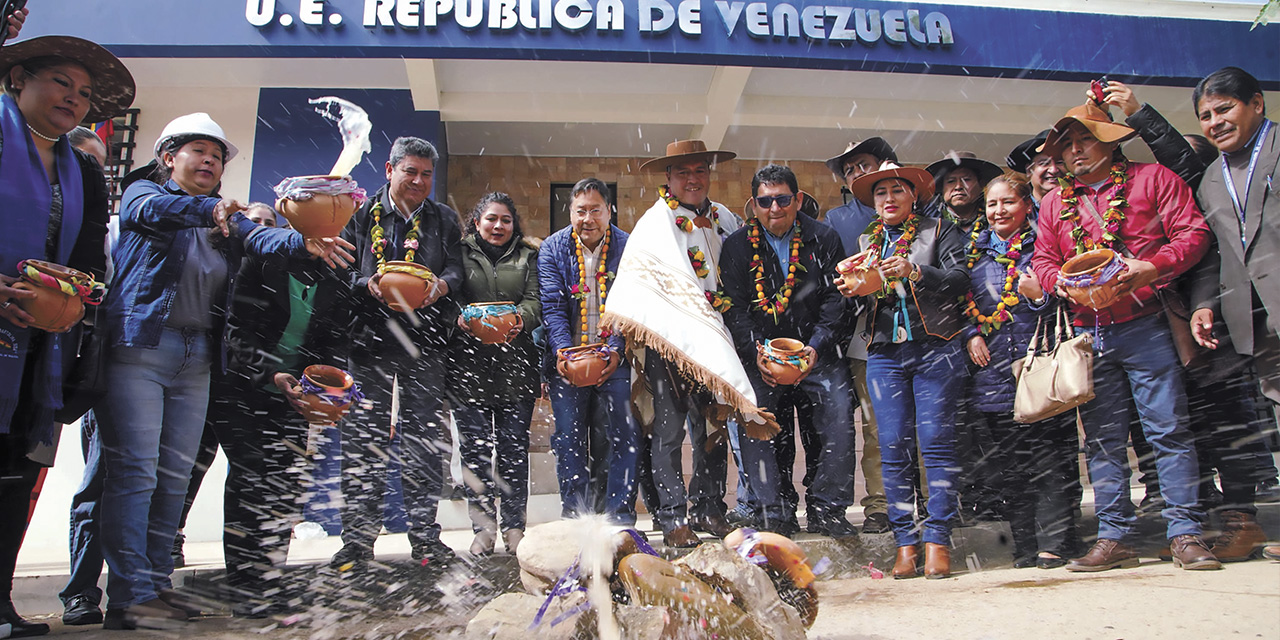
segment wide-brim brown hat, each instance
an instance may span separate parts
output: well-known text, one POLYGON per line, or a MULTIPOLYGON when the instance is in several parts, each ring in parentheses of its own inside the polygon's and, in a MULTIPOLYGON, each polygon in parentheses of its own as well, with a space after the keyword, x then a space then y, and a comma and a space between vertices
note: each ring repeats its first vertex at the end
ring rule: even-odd
POLYGON ((843 178, 843 163, 847 158, 864 153, 875 156, 882 163, 887 160, 895 163, 900 162, 892 146, 887 141, 880 137, 872 137, 861 141, 850 142, 844 152, 826 161, 826 166, 839 178, 843 178))
POLYGON ((973 171, 979 180, 979 188, 985 188, 985 185, 993 179, 1003 174, 1004 170, 994 163, 978 158, 976 154, 968 151, 953 151, 943 158, 929 165, 926 169, 933 177, 935 192, 940 192, 942 188, 942 183, 948 173, 957 168, 967 168, 973 171))
POLYGON ((1137 135, 1137 131, 1131 127, 1113 122, 1109 114, 1090 100, 1082 105, 1071 109, 1050 130, 1043 147, 1043 152, 1057 156, 1060 152, 1059 142, 1072 123, 1080 123, 1101 143, 1120 143, 1137 135))
POLYGON ((669 143, 666 148, 666 155, 646 161, 640 167, 641 171, 658 172, 665 172, 668 166, 680 162, 699 159, 704 159, 711 165, 736 158, 736 154, 728 151, 710 151, 702 140, 683 140, 669 143))
POLYGON ((879 170, 864 175, 856 179, 849 188, 858 201, 867 206, 874 207, 874 190, 877 183, 887 179, 899 179, 904 180, 915 187, 918 202, 926 202, 933 196, 934 188, 933 176, 926 170, 914 167, 902 167, 891 161, 885 161, 879 170))
POLYGON ((136 93, 136 84, 129 70, 116 56, 100 45, 77 37, 60 35, 50 35, 33 38, 0 48, 0 77, 6 77, 12 67, 25 61, 40 57, 55 56, 71 60, 84 66, 91 77, 93 84, 89 110, 84 121, 90 123, 100 122, 120 114, 132 104, 136 93))

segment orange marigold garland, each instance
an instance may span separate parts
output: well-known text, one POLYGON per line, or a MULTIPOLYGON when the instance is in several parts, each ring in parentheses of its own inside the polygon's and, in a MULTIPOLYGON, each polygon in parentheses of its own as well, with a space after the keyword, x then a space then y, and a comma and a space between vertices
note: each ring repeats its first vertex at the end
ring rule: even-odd
POLYGON ((1122 161, 1112 164, 1109 176, 1110 181, 1117 187, 1114 195, 1109 202, 1107 210, 1102 214, 1103 221, 1101 242, 1095 241, 1082 226, 1078 209, 1079 197, 1076 191, 1074 178, 1070 176, 1059 177, 1060 196, 1064 206, 1059 218, 1074 225, 1069 234, 1075 244, 1077 255, 1102 247, 1107 247, 1119 252, 1121 243, 1119 238, 1120 228, 1126 217, 1124 210, 1129 206, 1126 198, 1127 192, 1127 163, 1122 161))
MULTIPOLYGON (((575 229, 570 231, 575 244, 575 253, 578 266, 578 284, 571 287, 570 293, 573 297, 581 302, 580 313, 581 344, 589 344, 589 328, 588 311, 586 305, 586 298, 590 290, 587 284, 587 277, 584 256, 584 247, 575 229)), ((613 275, 607 271, 607 263, 608 251, 611 238, 611 228, 608 228, 602 241, 603 245, 594 278, 598 288, 598 310, 600 314, 604 314, 607 291, 607 280, 613 275)), ((606 329, 600 329, 598 338, 605 339, 612 334, 606 329)))
POLYGON ((794 291, 797 270, 805 270, 799 262, 799 253, 802 246, 799 218, 793 223, 787 274, 784 285, 772 296, 766 296, 764 289, 766 279, 764 265, 760 248, 760 221, 753 217, 748 223, 748 234, 753 252, 752 260, 749 265, 753 271, 755 286, 755 296, 752 305, 771 316, 776 324, 780 315, 786 311, 789 306, 791 296, 794 291))
MULTIPOLYGON (((1006 265, 1006 277, 995 312, 989 316, 982 314, 978 308, 972 291, 965 293, 966 309, 965 314, 969 321, 979 328, 983 336, 999 329, 1003 323, 1012 319, 1009 309, 1019 304, 1019 298, 1014 291, 1018 278, 1017 263, 1021 256, 1022 244, 1026 236, 1026 230, 1021 230, 1011 239, 1009 249, 994 260, 998 263, 1006 265)), ((977 261, 980 251, 976 245, 976 237, 970 241, 968 266, 971 270, 977 261)))
MULTIPOLYGON (((901 237, 896 241, 893 256, 906 257, 909 253, 911 245, 918 233, 920 218, 918 214, 912 212, 903 224, 904 231, 901 237)), ((868 228, 870 239, 868 249, 874 257, 882 256, 886 235, 885 226, 883 220, 877 217, 868 228)), ((894 290, 894 285, 902 281, 903 277, 895 276, 886 276, 882 288, 872 294, 877 298, 882 299, 894 290)))

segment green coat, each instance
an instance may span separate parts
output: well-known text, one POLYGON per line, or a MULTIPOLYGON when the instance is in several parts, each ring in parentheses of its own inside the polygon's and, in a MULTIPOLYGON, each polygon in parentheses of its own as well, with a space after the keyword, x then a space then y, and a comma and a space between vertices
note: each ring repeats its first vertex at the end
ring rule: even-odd
POLYGON ((465 278, 461 298, 463 303, 508 301, 516 304, 524 322, 523 330, 511 344, 485 345, 462 331, 452 342, 451 387, 457 398, 465 402, 493 408, 505 406, 517 400, 537 396, 540 380, 538 368, 539 353, 532 339, 533 331, 540 325, 541 313, 537 267, 538 248, 529 240, 519 236, 495 265, 480 247, 481 239, 473 233, 462 240, 463 263, 465 278))

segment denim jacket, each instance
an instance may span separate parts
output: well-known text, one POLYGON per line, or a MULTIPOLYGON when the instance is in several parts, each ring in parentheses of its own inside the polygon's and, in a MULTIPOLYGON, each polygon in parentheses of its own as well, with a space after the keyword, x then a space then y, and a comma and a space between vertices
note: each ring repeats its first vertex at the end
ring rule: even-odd
MULTIPOLYGON (((162 186, 146 178, 148 173, 140 170, 126 178, 120 221, 120 238, 113 252, 115 276, 105 304, 111 346, 157 347, 170 312, 190 245, 198 233, 205 233, 214 226, 213 211, 220 198, 216 196, 190 196, 171 179, 162 186)), ((233 233, 221 249, 229 267, 226 285, 213 302, 218 313, 211 335, 216 341, 219 371, 225 371, 227 319, 241 260, 247 253, 262 256, 273 254, 304 258, 308 256, 302 237, 295 231, 262 227, 237 212, 229 222, 233 233)))

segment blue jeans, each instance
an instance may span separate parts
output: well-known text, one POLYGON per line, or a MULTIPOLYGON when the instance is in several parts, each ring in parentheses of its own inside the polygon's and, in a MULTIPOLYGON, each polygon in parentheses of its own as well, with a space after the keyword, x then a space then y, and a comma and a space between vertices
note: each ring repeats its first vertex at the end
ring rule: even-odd
POLYGON ((1127 452, 1130 394, 1138 411, 1144 433, 1155 452, 1161 494, 1167 506, 1162 510, 1169 538, 1186 534, 1200 534, 1204 512, 1198 507, 1198 463, 1187 411, 1183 374, 1163 313, 1100 328, 1077 327, 1077 333, 1095 334, 1093 376, 1095 399, 1081 406, 1080 411, 1086 439, 1085 447, 1090 479, 1094 489, 1100 539, 1124 540, 1134 529, 1137 521, 1129 494, 1130 469, 1127 452))
POLYGON ((454 414, 460 440, 459 447, 463 464, 480 484, 468 478, 464 485, 473 531, 497 530, 499 516, 502 531, 525 528, 528 491, 530 425, 535 398, 513 398, 506 406, 494 408, 461 403, 455 407, 454 414), (495 510, 495 500, 500 497, 502 503, 495 510), (494 477, 495 457, 497 477, 494 477))
POLYGON ((101 603, 102 592, 98 585, 104 560, 102 553, 99 530, 100 510, 105 470, 102 460, 102 449, 97 416, 90 410, 82 419, 81 442, 85 465, 81 485, 73 496, 70 511, 69 541, 70 557, 70 574, 68 582, 59 595, 64 605, 75 596, 83 596, 96 605, 101 603))
POLYGON ((204 424, 209 392, 211 339, 205 333, 164 328, 156 348, 113 346, 107 365, 107 395, 98 408, 106 476, 104 484, 100 530, 104 555, 111 573, 108 583, 109 609, 117 609, 154 599, 160 590, 169 589, 173 563, 171 551, 204 424))
POLYGON ((966 367, 960 341, 931 338, 926 340, 873 346, 867 361, 868 388, 878 424, 888 516, 898 546, 910 546, 923 542, 950 545, 950 522, 957 512, 957 484, 961 470, 956 454, 955 410, 965 377, 966 367), (913 468, 917 446, 925 467, 928 485, 927 518, 918 529, 913 521, 915 496, 913 468))
POLYGON ((634 506, 641 439, 639 430, 631 415, 630 404, 630 382, 628 376, 614 376, 595 387, 575 387, 556 375, 551 382, 551 402, 556 428, 552 440, 557 460, 557 470, 562 506, 562 518, 592 512, 589 485, 589 438, 591 415, 588 411, 589 401, 593 396, 604 405, 608 417, 607 432, 610 444, 605 512, 617 524, 633 525, 636 519, 634 506))
MULTIPOLYGON (((806 504, 808 519, 819 522, 844 517, 845 510, 853 503, 853 475, 855 463, 855 437, 851 414, 851 395, 848 371, 842 362, 819 361, 811 373, 793 387, 808 397, 813 407, 813 422, 821 447, 813 480, 807 491, 806 504)), ((783 479, 791 477, 780 472, 776 446, 779 435, 772 440, 764 441, 746 437, 740 432, 739 437, 744 469, 753 496, 762 511, 766 527, 795 520, 794 505, 784 498, 783 479)), ((791 386, 768 387, 753 364, 746 369, 761 407, 776 412, 780 398, 791 386)), ((794 423, 781 424, 782 430, 794 430, 794 423)))

